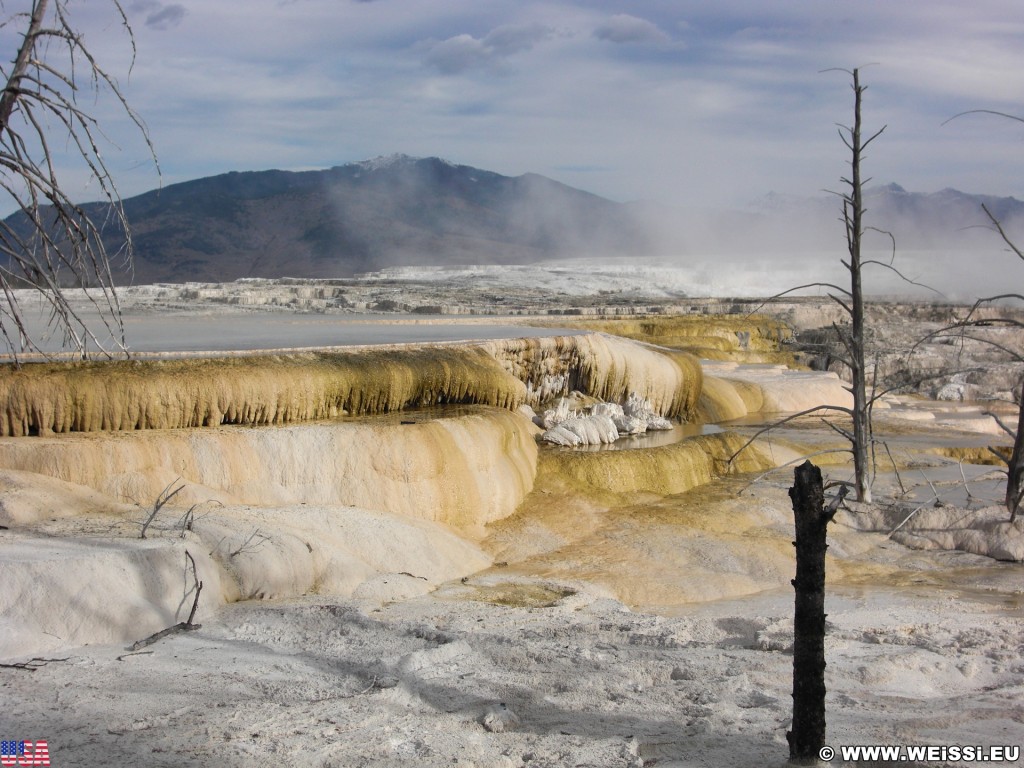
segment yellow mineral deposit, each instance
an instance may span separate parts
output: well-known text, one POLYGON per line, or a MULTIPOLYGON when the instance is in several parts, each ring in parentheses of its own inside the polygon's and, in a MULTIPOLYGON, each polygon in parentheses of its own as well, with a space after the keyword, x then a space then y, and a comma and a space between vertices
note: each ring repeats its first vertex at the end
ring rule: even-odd
POLYGON ((565 376, 570 386, 606 400, 623 400, 633 391, 649 400, 658 413, 672 417, 690 416, 700 390, 700 366, 696 359, 677 352, 666 353, 623 339, 592 334, 576 336, 487 342, 471 345, 210 359, 124 361, 101 363, 44 363, 4 367, 0 382, 0 436, 17 436, 55 432, 183 428, 232 424, 282 424, 333 418, 342 415, 370 415, 441 404, 482 404, 512 409, 531 398, 546 377, 565 376))
POLYGON ((543 455, 543 460, 556 466, 555 471, 573 480, 583 488, 627 494, 644 492, 661 496, 682 493, 709 482, 714 478, 737 472, 753 472, 767 469, 771 464, 756 447, 742 452, 731 465, 729 460, 746 442, 737 435, 729 432, 693 438, 673 444, 644 450, 634 450, 591 452, 562 451, 543 455))
MULTIPOLYGON (((603 557, 649 563, 644 552, 661 547, 647 534, 613 542, 598 532, 619 526, 632 530, 643 503, 675 498, 724 474, 758 471, 791 459, 795 451, 761 443, 728 462, 744 442, 733 433, 714 434, 655 448, 590 453, 537 447, 538 429, 520 406, 550 407, 560 396, 578 391, 586 401, 622 402, 635 394, 647 400, 657 414, 681 421, 723 421, 761 410, 794 410, 847 397, 838 379, 720 364, 705 375, 700 361, 679 341, 696 328, 690 323, 619 325, 615 330, 674 342, 657 346, 600 332, 483 342, 209 359, 163 359, 98 363, 39 363, 0 370, 0 523, 25 531, 0 564, 0 614, 19 628, 0 644, 3 653, 38 652, 59 636, 66 642, 103 642, 144 635, 180 619, 182 558, 189 549, 205 582, 203 612, 229 601, 320 593, 394 601, 482 571, 506 551, 539 573, 585 576, 603 557), (159 495, 182 486, 142 541, 139 530, 159 495), (32 612, 32 599, 42 593, 68 607, 66 613, 32 612), (94 584, 89 600, 75 598, 76 584, 94 584)), ((647 578, 648 564, 605 580, 612 593, 638 605, 756 590, 788 545, 787 533, 763 550, 764 568, 744 570, 701 590, 679 587, 681 569, 710 575, 712 566, 669 556, 661 578, 647 578)), ((720 347, 756 347, 779 335, 777 329, 744 326, 713 335, 720 347)), ((662 543, 677 540, 683 529, 663 511, 665 526, 653 528, 662 543)), ((741 542, 713 550, 740 560, 741 542)))
POLYGON ((123 432, 102 436, 87 434, 0 441, 0 467, 43 475, 90 488, 119 501, 147 504, 171 483, 186 485, 175 501, 186 505, 213 499, 221 503, 283 506, 305 504, 352 506, 440 522, 472 535, 488 522, 509 515, 533 485, 537 453, 533 427, 527 419, 512 412, 491 408, 447 418, 425 418, 413 424, 348 421, 255 429, 234 427, 123 432))
POLYGON ((712 376, 705 376, 697 411, 699 420, 708 423, 719 423, 741 418, 753 410, 747 407, 747 402, 742 396, 741 392, 747 390, 736 386, 735 382, 712 376))
POLYGON ((512 409, 525 398, 525 388, 480 347, 439 347, 430 349, 366 350, 355 352, 205 359, 29 364, 17 369, 7 365, 0 380, 0 433, 13 436, 59 432, 182 428, 220 425, 224 423, 256 425, 293 423, 349 415, 375 414, 440 403, 484 403, 512 409))
POLYGON ((793 337, 791 330, 779 320, 763 315, 725 315, 711 316, 696 314, 658 317, 593 318, 582 320, 559 320, 558 325, 611 334, 663 347, 686 351, 702 359, 768 363, 792 363, 792 356, 780 350, 780 343, 793 337))

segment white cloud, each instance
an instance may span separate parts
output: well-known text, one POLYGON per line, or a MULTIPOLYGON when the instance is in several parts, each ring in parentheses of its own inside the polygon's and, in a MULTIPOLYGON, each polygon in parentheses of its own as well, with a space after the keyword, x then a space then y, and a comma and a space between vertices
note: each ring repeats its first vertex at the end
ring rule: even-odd
MULTIPOLYGON (((567 0, 447 0, 441 5, 412 0, 293 0, 219 0, 212 2, 141 0, 127 7, 139 50, 130 81, 127 77, 128 48, 105 2, 73 6, 150 129, 168 182, 235 169, 318 167, 397 151, 439 156, 508 174, 535 171, 616 199, 655 198, 700 205, 746 201, 770 190, 807 195, 834 184, 846 167, 835 124, 847 121, 852 107, 847 79, 821 69, 879 63, 865 69, 867 122, 890 127, 871 149, 870 172, 879 182, 896 181, 911 190, 930 191, 946 186, 1024 196, 1020 127, 976 120, 940 123, 963 109, 992 108, 1024 114, 1024 69, 1018 41, 1024 22, 1016 0, 951 0, 861 5, 751 0, 696 4, 638 0, 617 16, 609 13, 610 4, 567 0)), ((125 145, 130 126, 105 125, 117 145, 125 145)), ((139 192, 155 184, 132 177, 122 191, 139 192)), ((124 164, 139 162, 138 150, 124 164)))
POLYGON ((505 25, 497 27, 486 36, 485 42, 496 54, 505 56, 531 49, 538 43, 548 39, 553 36, 555 30, 538 23, 518 25, 505 25))
POLYGON ((618 14, 610 18, 595 29, 594 34, 599 39, 615 43, 660 43, 667 42, 669 38, 658 26, 647 20, 626 14, 618 14))
POLYGON ((496 28, 480 40, 468 34, 460 34, 439 42, 430 42, 424 60, 426 64, 445 74, 454 74, 478 67, 499 67, 503 59, 518 53, 532 49, 536 44, 553 36, 553 30, 537 23, 522 25, 503 25, 496 28))
POLYGON ((453 74, 488 63, 492 59, 493 55, 484 42, 476 39, 467 34, 461 34, 445 40, 438 42, 430 47, 424 58, 426 64, 435 68, 444 74, 453 74))

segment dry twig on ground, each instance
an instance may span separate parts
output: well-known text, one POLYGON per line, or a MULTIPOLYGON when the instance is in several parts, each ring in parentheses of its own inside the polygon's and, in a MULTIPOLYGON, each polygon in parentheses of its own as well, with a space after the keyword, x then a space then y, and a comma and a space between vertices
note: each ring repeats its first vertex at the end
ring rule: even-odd
POLYGON ((56 658, 49 658, 35 657, 27 661, 23 662, 8 663, 0 664, 0 668, 11 669, 17 669, 25 671, 33 672, 49 663, 63 662, 68 661, 70 657, 56 658))

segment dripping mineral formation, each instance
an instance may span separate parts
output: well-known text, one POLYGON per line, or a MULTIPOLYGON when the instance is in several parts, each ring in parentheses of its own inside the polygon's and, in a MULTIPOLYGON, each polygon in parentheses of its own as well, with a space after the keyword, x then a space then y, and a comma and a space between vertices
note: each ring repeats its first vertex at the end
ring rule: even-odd
MULTIPOLYGON (((196 359, 143 359, 126 362, 25 364, 0 375, 0 579, 0 656, 17 663, 50 659, 30 675, 12 669, 4 680, 13 724, 60 730, 65 760, 83 764, 112 753, 135 765, 198 743, 197 753, 240 768, 270 749, 308 750, 316 763, 451 765, 453 754, 479 765, 562 764, 567 756, 596 765, 691 764, 694 749, 721 764, 759 767, 784 737, 792 549, 785 471, 757 478, 809 451, 839 478, 846 471, 843 438, 830 427, 808 420, 744 445, 769 415, 849 401, 838 375, 786 367, 782 325, 764 319, 575 319, 572 334, 460 343, 196 359), (196 631, 160 641, 149 654, 125 653, 125 645, 186 618, 198 580, 203 584, 196 631), (575 419, 576 448, 544 442, 541 434, 575 419), (37 697, 40 684, 59 691, 63 709, 37 697)), ((940 731, 954 740, 1010 738, 1021 675, 1005 665, 1018 643, 1019 571, 999 568, 988 556, 1024 560, 1021 531, 983 509, 938 508, 907 487, 907 506, 843 510, 830 541, 838 659, 829 662, 850 716, 829 726, 864 744, 895 721, 909 739, 940 731), (882 609, 865 591, 877 583, 889 590, 882 609), (990 591, 975 601, 970 591, 983 582, 990 591)), ((928 471, 931 487, 943 492, 942 472, 961 471, 978 494, 990 468, 974 464, 999 437, 974 405, 886 399, 878 405, 898 468, 928 471), (956 423, 956 436, 923 444, 913 429, 956 423)))
MULTIPOLYGON (((105 517, 119 534, 99 558, 72 539, 21 537, 2 566, 9 577, 3 613, 12 623, 9 652, 44 645, 55 635, 74 642, 111 641, 169 621, 181 551, 192 537, 202 542, 200 567, 208 573, 204 609, 241 598, 295 596, 314 592, 343 595, 395 589, 422 591, 483 569, 491 560, 480 547, 487 525, 512 516, 534 488, 541 428, 530 417, 546 403, 586 398, 594 419, 608 422, 604 435, 586 442, 607 442, 622 434, 698 419, 704 413, 743 415, 742 402, 764 403, 771 386, 705 377, 696 356, 599 332, 467 344, 231 358, 32 364, 8 368, 1 380, 0 465, 9 491, 1 502, 5 522, 31 529, 69 526, 82 515, 105 517), (56 596, 72 571, 75 585, 93 579, 100 602, 135 606, 118 620, 90 601, 72 600, 73 627, 57 627, 33 609, 40 583, 56 596), (133 542, 128 538, 139 515, 168 489, 178 489, 173 500, 183 521, 179 537, 133 542), (390 570, 417 576, 393 579, 386 589, 375 581, 390 570), (129 562, 141 580, 117 578, 129 562)), ((727 460, 743 441, 724 433, 648 452, 563 460, 563 475, 594 488, 679 493, 725 472, 766 468, 769 464, 755 448, 730 468, 727 460)), ((815 379, 829 398, 842 403, 847 396, 838 379, 827 373, 815 379)))

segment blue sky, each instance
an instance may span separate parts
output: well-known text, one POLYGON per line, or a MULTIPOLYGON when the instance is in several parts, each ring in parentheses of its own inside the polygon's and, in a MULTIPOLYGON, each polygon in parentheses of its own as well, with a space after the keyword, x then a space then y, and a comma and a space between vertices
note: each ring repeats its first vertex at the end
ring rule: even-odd
MULTIPOLYGON (((992 109, 1024 116, 1024 4, 1017 0, 885 0, 763 0, 588 2, 513 0, 123 0, 136 37, 137 55, 129 77, 128 47, 108 2, 72 0, 85 34, 148 126, 166 184, 233 170, 322 168, 393 152, 440 157, 509 175, 536 172, 619 201, 650 199, 694 207, 744 204, 770 191, 809 196, 838 186, 848 161, 835 124, 851 122, 852 98, 847 75, 822 69, 863 67, 867 128, 888 127, 869 153, 866 170, 878 183, 898 182, 910 190, 928 192, 948 187, 1024 198, 1024 124, 979 114, 941 123, 964 109, 992 109)), ((97 108, 117 149, 106 150, 125 196, 144 191, 159 183, 143 149, 116 111, 103 102, 97 108)))

